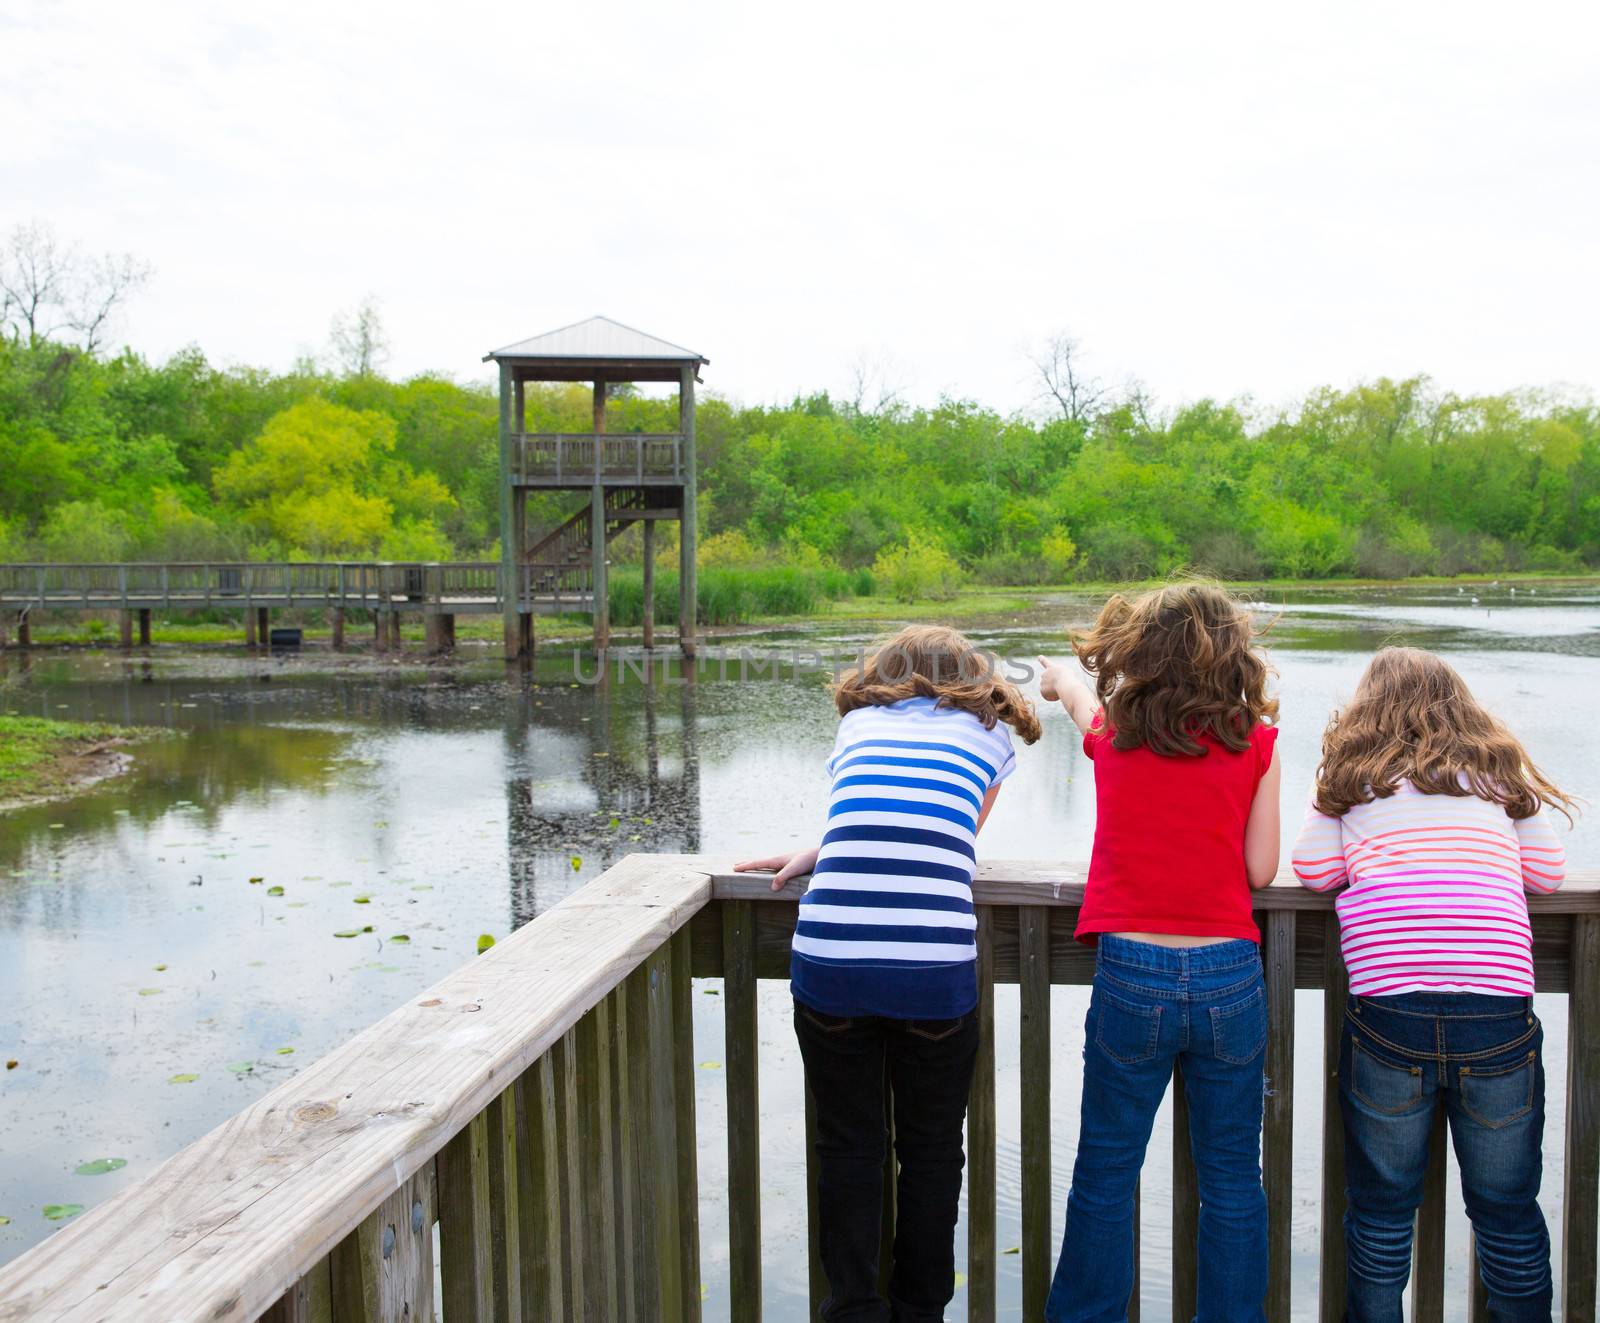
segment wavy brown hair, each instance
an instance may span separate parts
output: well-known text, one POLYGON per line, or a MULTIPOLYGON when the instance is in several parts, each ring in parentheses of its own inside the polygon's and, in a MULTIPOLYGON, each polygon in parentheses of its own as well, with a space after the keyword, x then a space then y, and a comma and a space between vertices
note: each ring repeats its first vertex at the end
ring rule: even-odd
POLYGON ((1207 753, 1206 735, 1235 753, 1247 749, 1255 725, 1276 720, 1278 704, 1265 693, 1269 667, 1254 645, 1257 634, 1250 612, 1220 586, 1203 580, 1167 585, 1131 600, 1118 593, 1107 601, 1091 631, 1073 636, 1073 647, 1084 668, 1095 676, 1096 690, 1115 749, 1146 747, 1156 754, 1198 756, 1207 753))
POLYGON ((1476 701, 1460 675, 1438 655, 1412 647, 1389 647, 1378 651, 1366 669, 1348 706, 1332 715, 1324 733, 1321 762, 1316 773, 1316 808, 1329 816, 1340 817, 1352 806, 1392 795, 1404 780, 1423 793, 1479 797, 1501 805, 1512 819, 1530 818, 1546 803, 1571 818, 1574 800, 1562 792, 1530 761, 1522 745, 1503 723, 1476 701))
POLYGON ((964 635, 945 626, 909 626, 879 645, 860 667, 844 672, 833 686, 834 701, 841 716, 857 708, 888 705, 913 697, 934 698, 939 706, 971 712, 990 730, 1000 721, 1013 728, 1027 745, 1039 740, 1041 729, 1032 702, 998 673, 998 659, 977 649, 964 635))

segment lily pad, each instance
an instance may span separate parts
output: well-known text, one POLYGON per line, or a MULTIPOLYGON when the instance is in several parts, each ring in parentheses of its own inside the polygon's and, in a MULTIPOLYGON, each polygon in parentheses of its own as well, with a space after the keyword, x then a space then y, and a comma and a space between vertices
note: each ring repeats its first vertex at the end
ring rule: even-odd
POLYGON ((333 935, 337 938, 344 938, 346 939, 358 937, 364 933, 369 933, 373 931, 372 925, 359 928, 336 931, 333 935))
POLYGON ((388 940, 391 944, 409 944, 411 940, 408 934, 393 934, 388 940))
POLYGON ((254 1072, 255 1064, 253 1061, 242 1061, 244 1062, 229 1063, 227 1069, 236 1074, 245 1074, 254 1072))
POLYGON ((0 1226, 5 1226, 10 1224, 12 1219, 9 1217, 4 1215, 0 1215, 0 1226))
POLYGON ((146 997, 160 994, 163 990, 159 988, 139 988, 138 995, 142 997, 146 997))
POLYGON ((80 1214, 84 1208, 82 1204, 48 1204, 43 1207, 42 1212, 45 1218, 52 1221, 62 1221, 80 1214))
POLYGON ((164 962, 153 966, 155 972, 164 972, 167 970, 167 966, 164 962))
POLYGON ((482 934, 477 938, 476 950, 480 954, 492 948, 496 944, 496 940, 491 934, 482 934))
POLYGON ((285 890, 283 886, 279 885, 274 885, 267 889, 268 896, 281 896, 285 894, 285 890))
POLYGON ((363 894, 353 897, 353 903, 365 905, 370 903, 371 899, 370 895, 363 894))
POLYGON ((127 1165, 127 1160, 122 1158, 102 1158, 83 1163, 75 1168, 75 1174, 88 1176, 104 1174, 121 1169, 127 1165))
POLYGON ((276 1054, 282 1056, 294 1054, 295 1048, 288 1046, 284 1046, 276 1049, 276 1054))
POLYGON ((575 855, 571 857, 570 863, 573 870, 576 871, 580 870, 582 866, 582 857, 575 855))
POLYGON ((718 1070, 722 1069, 722 1063, 715 1061, 707 1060, 699 1063, 699 1068, 707 1070, 718 1070))
POLYGON ((250 877, 248 880, 249 884, 254 885, 260 884, 264 882, 264 877, 250 877))
POLYGON ((170 1076, 167 1082, 170 1084, 188 1084, 197 1081, 200 1076, 196 1073, 180 1073, 170 1076))

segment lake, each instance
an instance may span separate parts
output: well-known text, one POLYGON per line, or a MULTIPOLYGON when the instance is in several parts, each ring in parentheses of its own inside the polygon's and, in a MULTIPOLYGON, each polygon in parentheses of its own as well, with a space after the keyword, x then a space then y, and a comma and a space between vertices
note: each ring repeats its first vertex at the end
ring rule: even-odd
MULTIPOLYGON (((184 736, 140 747, 133 772, 70 801, 0 815, 0 1055, 19 1061, 0 1081, 0 1262, 49 1235, 44 1205, 94 1205, 472 955, 481 934, 504 936, 631 851, 699 852, 736 857, 814 842, 824 814, 834 719, 819 672, 741 665, 737 649, 850 656, 877 631, 829 623, 717 638, 694 684, 644 682, 632 668, 593 685, 593 661, 551 644, 533 671, 508 670, 491 648, 466 646, 452 663, 386 663, 316 651, 268 659, 233 650, 74 651, 0 655, 0 709, 42 716, 170 727, 184 736), (99 1175, 76 1174, 79 1165, 113 1157, 127 1164, 99 1175)), ((1600 790, 1600 746, 1593 737, 1600 680, 1600 585, 1540 585, 1275 591, 1260 604, 1282 700, 1285 852, 1299 822, 1328 709, 1348 694, 1372 649, 1401 640, 1445 652, 1561 786, 1594 797, 1600 790)), ((761 992, 763 1220, 767 1317, 805 1318, 802 1089, 783 984, 767 983, 761 992)), ((986 856, 1084 860, 1094 831, 1092 770, 1060 708, 1044 709, 1045 738, 1020 757, 981 838, 986 856)), ((706 1317, 727 1317, 721 1004, 709 979, 695 997, 706 1317)), ((1302 993, 1296 1044, 1295 1318, 1315 1318, 1322 994, 1302 993)), ((1018 991, 996 992, 1001 1251, 1019 1243, 1018 991)), ((1055 1235, 1059 1235, 1070 1171, 1086 988, 1057 988, 1053 1008, 1055 1235)), ((1059 593, 1013 617, 967 622, 977 640, 1007 658, 1064 651, 1063 626, 1086 623, 1097 602, 1059 593)), ((1162 1115, 1145 1176, 1143 1275, 1146 1317, 1163 1317, 1169 1296, 1170 1128, 1162 1115)), ((1545 1205, 1558 1229, 1566 1019, 1562 998, 1540 998, 1549 1036, 1545 1205)), ((1600 867, 1600 824, 1591 813, 1566 839, 1574 866, 1600 867)), ((1000 1254, 1000 1314, 1020 1317, 1017 1256, 1000 1254)), ((1462 1281, 1465 1229, 1454 1187, 1446 1280, 1462 1281)))

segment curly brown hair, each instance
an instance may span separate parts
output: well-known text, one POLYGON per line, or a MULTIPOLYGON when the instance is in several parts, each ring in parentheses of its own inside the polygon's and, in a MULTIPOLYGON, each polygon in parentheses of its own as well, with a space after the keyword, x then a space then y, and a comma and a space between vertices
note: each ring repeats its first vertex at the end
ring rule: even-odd
POLYGON ((1322 758, 1316 774, 1316 808, 1329 816, 1340 817, 1352 806, 1392 795, 1403 779, 1425 794, 1476 796, 1502 805, 1513 820, 1533 817, 1545 803, 1571 818, 1575 801, 1553 785, 1529 759, 1524 748, 1505 725, 1478 703, 1457 671, 1435 653, 1409 647, 1387 647, 1374 654, 1349 705, 1331 716, 1323 737, 1322 758))
POLYGON ((1027 745, 1039 740, 1041 728, 1031 701, 1013 684, 998 674, 996 657, 981 652, 964 634, 944 626, 921 625, 908 627, 881 643, 857 668, 842 673, 832 688, 835 703, 840 716, 858 708, 889 705, 912 697, 934 698, 939 706, 971 712, 990 730, 1000 721, 1013 728, 1027 745))
POLYGON ((1073 636, 1073 647, 1084 668, 1095 676, 1096 691, 1115 749, 1145 747, 1162 756, 1199 756, 1207 753, 1206 735, 1233 752, 1244 752, 1256 725, 1275 721, 1279 704, 1265 692, 1269 666, 1253 644, 1257 635, 1250 612, 1217 583, 1189 580, 1157 589, 1131 600, 1116 593, 1106 603, 1090 632, 1073 636))

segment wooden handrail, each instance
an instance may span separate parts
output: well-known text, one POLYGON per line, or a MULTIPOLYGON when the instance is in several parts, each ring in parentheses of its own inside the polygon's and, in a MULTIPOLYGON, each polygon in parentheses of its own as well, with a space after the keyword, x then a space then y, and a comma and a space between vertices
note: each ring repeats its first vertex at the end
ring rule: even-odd
MULTIPOLYGON (((323 1058, 164 1163, 152 1175, 92 1210, 0 1271, 0 1320, 252 1320, 259 1317, 494 1104, 633 972, 662 950, 709 898, 709 877, 685 857, 633 856, 323 1058)), ((481 1178, 469 1168, 466 1184, 478 1192, 488 1177, 481 1178)))
MULTIPOLYGON (((768 876, 732 873, 725 859, 633 855, 233 1118, 0 1271, 0 1320, 356 1320, 432 1317, 434 1222, 438 1222, 445 1323, 522 1317, 697 1320, 701 1301, 690 976, 724 978, 730 1282, 735 1317, 759 1319, 761 1285, 759 1052, 755 1003, 760 978, 784 978, 803 879, 774 894, 768 876)), ((968 1318, 993 1319, 997 1270, 994 986, 1021 984, 1021 1128, 1024 1156, 1020 1269, 1025 1316, 1040 1313, 1054 1257, 1050 1187, 1050 986, 1093 979, 1093 953, 1072 939, 1073 911, 1082 900, 1082 866, 990 860, 976 877, 981 1044, 968 1121, 968 1318)), ((1335 1119, 1337 1046, 1346 988, 1331 900, 1282 880, 1255 895, 1269 1010, 1263 1162, 1271 1228, 1269 1318, 1289 1314, 1295 988, 1325 987, 1324 1110, 1335 1119)), ((1600 1051, 1591 1028, 1600 1016, 1600 872, 1577 873, 1559 893, 1530 898, 1538 986, 1570 993, 1562 1291, 1567 1318, 1593 1318, 1600 1152, 1600 1051)), ((1192 1317, 1197 1187, 1180 1090, 1173 1111, 1173 1317, 1192 1317)), ((1337 1123, 1324 1129, 1320 1317, 1332 1323, 1343 1311, 1343 1163, 1337 1123)), ((1420 1321, 1443 1316, 1443 1166, 1430 1178, 1419 1218, 1416 1288, 1420 1321)), ((814 1169, 810 1171, 812 1305, 825 1289, 816 1257, 814 1169)))

